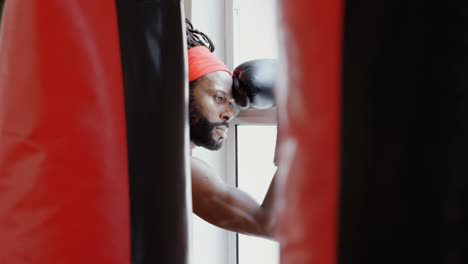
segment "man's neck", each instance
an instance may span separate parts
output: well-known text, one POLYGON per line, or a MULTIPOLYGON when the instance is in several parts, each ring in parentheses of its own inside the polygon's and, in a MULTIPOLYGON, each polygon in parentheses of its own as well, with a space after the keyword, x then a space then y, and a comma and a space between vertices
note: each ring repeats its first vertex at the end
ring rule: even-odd
POLYGON ((191 140, 190 143, 190 155, 192 155, 192 150, 196 147, 197 147, 191 140))

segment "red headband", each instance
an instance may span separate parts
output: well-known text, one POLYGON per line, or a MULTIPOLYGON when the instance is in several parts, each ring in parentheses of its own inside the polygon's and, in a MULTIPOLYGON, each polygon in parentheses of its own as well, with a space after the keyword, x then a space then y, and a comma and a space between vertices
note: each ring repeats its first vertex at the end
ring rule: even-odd
POLYGON ((203 46, 198 46, 189 49, 188 52, 189 76, 189 82, 197 79, 209 73, 217 71, 223 71, 228 72, 230 75, 231 73, 225 64, 218 58, 213 54, 211 52, 207 47, 203 46))

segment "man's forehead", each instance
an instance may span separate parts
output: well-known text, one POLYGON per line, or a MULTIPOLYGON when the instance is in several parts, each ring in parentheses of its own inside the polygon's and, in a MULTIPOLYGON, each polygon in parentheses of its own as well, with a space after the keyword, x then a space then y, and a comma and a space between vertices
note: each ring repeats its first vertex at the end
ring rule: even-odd
POLYGON ((228 96, 232 95, 232 78, 228 73, 224 72, 215 72, 213 73, 207 74, 204 79, 203 82, 200 83, 205 89, 210 90, 214 92, 219 92, 224 93, 228 96))

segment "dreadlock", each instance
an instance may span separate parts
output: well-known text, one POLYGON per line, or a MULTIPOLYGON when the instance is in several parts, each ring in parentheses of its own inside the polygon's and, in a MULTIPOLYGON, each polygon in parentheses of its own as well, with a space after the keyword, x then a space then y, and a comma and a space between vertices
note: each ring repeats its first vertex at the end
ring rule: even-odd
MULTIPOLYGON (((186 24, 187 47, 188 49, 199 46, 204 46, 208 48, 211 52, 214 52, 215 48, 214 44, 211 40, 205 33, 201 32, 194 28, 190 20, 186 18, 185 20, 186 24)), ((191 92, 201 78, 194 80, 189 83, 190 90, 191 92)))
POLYGON ((211 40, 205 33, 201 32, 194 28, 190 20, 186 18, 185 20, 186 22, 186 29, 187 43, 187 47, 188 49, 199 46, 204 46, 208 48, 211 52, 214 52, 215 48, 215 46, 211 40))

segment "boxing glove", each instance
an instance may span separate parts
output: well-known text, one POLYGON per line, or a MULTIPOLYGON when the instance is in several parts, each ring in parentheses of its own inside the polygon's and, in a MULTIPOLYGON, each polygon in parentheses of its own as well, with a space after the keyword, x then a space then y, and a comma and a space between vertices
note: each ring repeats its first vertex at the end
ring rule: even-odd
POLYGON ((236 68, 233 73, 233 96, 237 103, 243 110, 250 107, 258 109, 266 109, 275 106, 273 89, 274 87, 277 75, 277 61, 270 59, 262 59, 258 60, 252 60, 243 63, 236 68))

